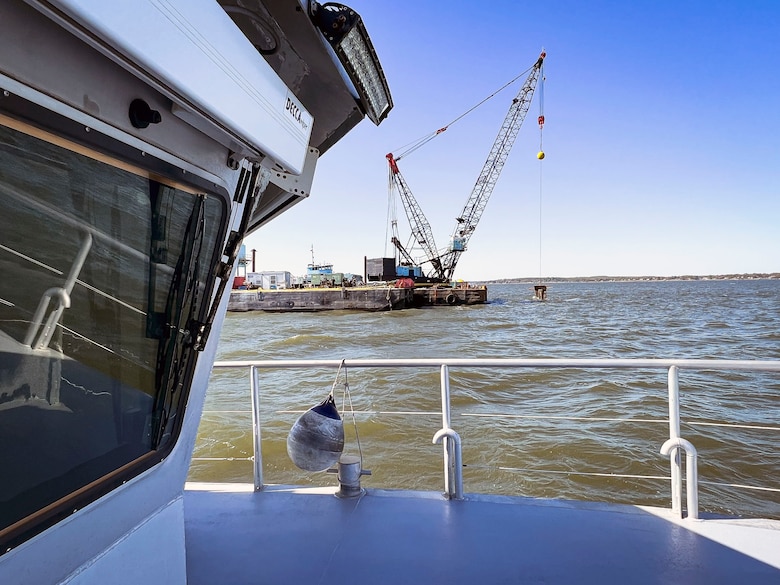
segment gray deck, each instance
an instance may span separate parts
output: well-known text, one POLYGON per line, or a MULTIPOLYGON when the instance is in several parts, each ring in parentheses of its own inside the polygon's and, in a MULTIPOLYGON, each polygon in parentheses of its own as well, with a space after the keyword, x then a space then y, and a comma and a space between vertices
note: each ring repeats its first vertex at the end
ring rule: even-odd
POLYGON ((265 491, 254 493, 251 486, 231 484, 188 484, 185 497, 188 585, 293 584, 405 584, 594 583, 671 584, 780 583, 780 521, 714 520, 694 521, 674 520, 669 511, 655 508, 470 495, 463 501, 447 501, 437 494, 371 490, 359 499, 338 499, 332 490, 268 486, 265 491))

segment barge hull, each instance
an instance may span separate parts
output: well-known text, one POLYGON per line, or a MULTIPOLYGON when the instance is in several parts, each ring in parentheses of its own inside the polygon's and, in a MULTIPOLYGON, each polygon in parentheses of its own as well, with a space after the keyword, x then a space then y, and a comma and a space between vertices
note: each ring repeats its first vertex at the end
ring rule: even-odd
POLYGON ((428 287, 418 287, 414 288, 413 307, 438 306, 450 306, 483 304, 487 303, 487 286, 451 287, 443 287, 432 286, 428 287))
POLYGON ((238 312, 254 311, 277 312, 308 312, 342 310, 382 311, 409 308, 413 305, 413 289, 387 288, 326 288, 271 290, 240 290, 231 292, 227 311, 238 312))

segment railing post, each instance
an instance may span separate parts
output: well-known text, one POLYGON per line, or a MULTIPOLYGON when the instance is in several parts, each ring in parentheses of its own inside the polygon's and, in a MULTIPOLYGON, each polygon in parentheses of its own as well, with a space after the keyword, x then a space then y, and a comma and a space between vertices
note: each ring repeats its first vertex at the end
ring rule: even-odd
POLYGON ((441 365, 440 370, 441 393, 442 403, 442 424, 443 428, 451 428, 451 423, 450 398, 449 379, 448 365, 441 365))
POLYGON ((447 365, 441 365, 440 372, 440 377, 442 408, 442 428, 434 437, 433 442, 437 443, 441 439, 443 446, 445 495, 449 498, 462 499, 463 492, 461 446, 459 436, 451 427, 449 373, 447 365))
POLYGON ((69 274, 63 286, 50 288, 44 293, 25 337, 24 344, 29 346, 33 349, 40 349, 48 346, 53 336, 55 327, 65 309, 70 308, 71 304, 70 296, 92 246, 93 240, 91 233, 85 233, 78 253, 73 263, 69 274), (58 304, 49 315, 40 333, 38 333, 51 298, 57 298, 58 304))
MULTIPOLYGON (((450 398, 449 381, 448 366, 442 365, 440 368, 440 381, 442 408, 442 429, 447 429, 451 428, 450 398)), ((444 485, 445 493, 449 496, 452 492, 452 478, 451 461, 449 445, 449 440, 442 440, 443 449, 444 471, 444 485)))
POLYGON ((252 410, 253 434, 253 468, 254 490, 259 491, 263 489, 263 473, 262 450, 259 400, 257 373, 257 366, 250 366, 250 387, 252 410))
MULTIPOLYGON (((669 431, 669 439, 673 441, 680 438, 679 390, 678 370, 678 366, 670 366, 668 373, 669 431)), ((671 479, 672 511, 682 517, 682 507, 681 503, 682 491, 681 458, 679 449, 674 449, 670 455, 671 479)))

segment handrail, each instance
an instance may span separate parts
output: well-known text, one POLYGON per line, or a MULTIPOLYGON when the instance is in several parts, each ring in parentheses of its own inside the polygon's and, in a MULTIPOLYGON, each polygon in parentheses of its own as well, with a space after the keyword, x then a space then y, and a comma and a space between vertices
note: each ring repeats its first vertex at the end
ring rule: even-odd
POLYGON ((463 499, 462 456, 461 438, 458 433, 451 428, 441 428, 434 436, 432 440, 433 444, 443 443, 445 451, 445 496, 449 499, 463 499), (454 448, 454 458, 450 458, 450 442, 454 448))
POLYGON ((63 286, 50 288, 44 292, 38 306, 23 343, 34 349, 40 349, 48 346, 54 333, 55 326, 65 310, 71 307, 71 299, 70 295, 81 271, 92 246, 93 240, 91 233, 85 233, 78 252, 63 286), (37 336, 50 301, 53 297, 57 299, 57 306, 49 315, 47 320, 36 341, 37 336))
MULTIPOLYGON (((663 455, 669 455, 672 460, 672 466, 679 465, 679 452, 682 448, 686 453, 686 470, 688 475, 687 482, 687 500, 688 518, 693 519, 698 519, 698 482, 697 459, 697 452, 695 448, 688 440, 679 438, 671 438, 662 445, 660 452, 663 455)), ((678 511, 673 508, 673 511, 678 511)))
POLYGON ((253 433, 253 451, 255 456, 253 458, 253 467, 254 487, 255 491, 260 491, 263 487, 263 474, 261 450, 262 443, 261 438, 260 409, 257 376, 257 368, 254 366, 250 366, 250 385, 252 409, 253 433))
MULTIPOLYGON (((680 438, 679 384, 679 375, 677 366, 670 366, 668 372, 668 397, 669 419, 669 435, 671 441, 680 438)), ((682 515, 681 494, 682 487, 681 472, 681 466, 679 454, 679 450, 675 450, 670 457, 672 509, 675 514, 682 515)))
POLYGON ((391 359, 354 359, 350 360, 334 359, 294 360, 222 360, 214 363, 214 368, 229 368, 254 366, 259 369, 291 369, 324 367, 337 368, 341 365, 350 368, 379 368, 383 367, 396 368, 403 367, 414 368, 431 367, 440 368, 443 364, 452 367, 521 368, 572 368, 605 369, 667 369, 673 366, 683 369, 708 370, 744 370, 780 372, 780 360, 727 360, 705 359, 653 359, 631 358, 622 359, 612 358, 587 359, 551 358, 495 358, 423 358, 391 359))
POLYGON ((259 370, 269 369, 356 368, 440 368, 442 428, 433 436, 433 443, 443 442, 445 497, 460 500, 463 496, 461 437, 451 426, 449 371, 450 367, 479 368, 603 369, 664 369, 668 370, 669 439, 661 447, 661 454, 670 456, 672 504, 672 511, 682 517, 681 491, 682 487, 682 473, 679 451, 685 449, 687 457, 687 519, 698 520, 698 490, 697 453, 693 444, 680 436, 679 369, 707 371, 720 370, 741 370, 765 372, 780 372, 780 360, 651 359, 585 359, 547 358, 527 359, 450 358, 446 359, 373 359, 335 360, 232 360, 214 362, 214 369, 237 368, 250 368, 251 377, 252 409, 254 433, 254 468, 255 490, 262 489, 262 463, 260 447, 259 388, 257 377, 259 370))
POLYGON ((433 444, 443 443, 445 496, 451 499, 462 499, 463 495, 462 464, 462 453, 460 436, 451 427, 451 418, 449 376, 449 367, 443 364, 440 368, 440 380, 442 407, 442 428, 433 437, 433 444))

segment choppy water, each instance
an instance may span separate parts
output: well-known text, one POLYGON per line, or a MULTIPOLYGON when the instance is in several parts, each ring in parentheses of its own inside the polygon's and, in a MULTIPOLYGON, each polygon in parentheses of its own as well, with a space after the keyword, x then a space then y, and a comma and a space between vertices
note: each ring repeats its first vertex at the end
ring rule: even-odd
MULTIPOLYGON (((489 305, 376 313, 330 312, 308 314, 229 313, 221 337, 217 359, 291 359, 497 357, 780 359, 780 280, 716 281, 564 283, 549 286, 547 303, 533 302, 529 285, 491 285, 489 305)), ((666 371, 570 370, 471 371, 451 370, 453 425, 463 439, 465 491, 669 506, 669 480, 589 474, 668 477, 668 460, 657 452, 668 436, 666 371), (515 415, 498 417, 473 416, 486 413, 515 415), (635 422, 606 421, 612 418, 630 419, 635 422)), ((740 372, 700 373, 680 371, 682 434, 699 450, 700 506, 705 511, 780 517, 780 492, 730 487, 726 483, 780 489, 780 374, 740 372), (698 422, 722 422, 769 428, 757 429, 704 426, 698 422)), ((443 490, 441 448, 430 443, 441 422, 438 372, 433 370, 351 370, 347 373, 366 468, 373 471, 363 482, 366 487, 443 490), (377 411, 423 413, 378 415, 377 411)), ((248 372, 218 371, 213 375, 190 476, 195 481, 252 481, 252 446, 248 372)), ((286 454, 286 436, 298 413, 323 400, 334 382, 335 370, 264 373, 262 380, 264 482, 335 485, 334 475, 297 471, 286 454)), ((348 452, 358 451, 350 419, 346 417, 348 452)), ((341 406, 343 374, 336 391, 341 406)))

